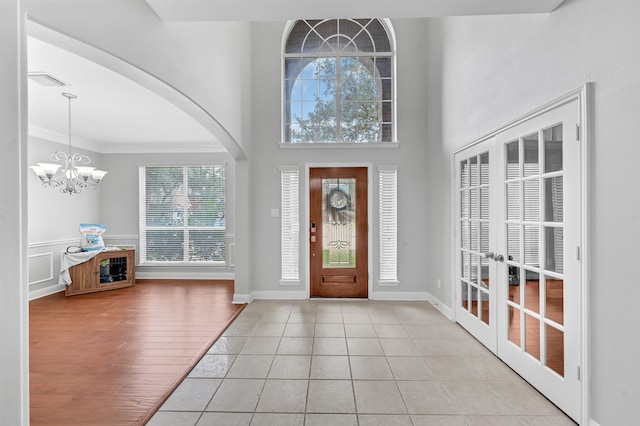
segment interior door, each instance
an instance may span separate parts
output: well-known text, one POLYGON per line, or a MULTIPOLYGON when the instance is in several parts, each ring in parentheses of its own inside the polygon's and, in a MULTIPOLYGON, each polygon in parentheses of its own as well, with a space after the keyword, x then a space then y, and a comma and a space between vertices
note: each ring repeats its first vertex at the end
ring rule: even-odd
POLYGON ((491 139, 459 152, 454 156, 456 175, 456 216, 457 220, 456 245, 456 320, 495 354, 497 342, 496 319, 496 264, 492 260, 495 249, 495 221, 490 220, 495 214, 491 212, 492 182, 495 178, 494 161, 494 140, 491 139))
POLYGON ((498 281, 498 355, 510 366, 570 416, 579 421, 581 393, 580 379, 581 315, 580 310, 581 288, 580 262, 581 226, 580 195, 580 144, 576 136, 576 127, 580 122, 579 105, 577 100, 547 112, 501 133, 496 137, 500 182, 496 187, 501 207, 498 211, 497 253, 501 256, 496 264, 498 281))
POLYGON ((352 168, 310 168, 310 210, 309 227, 310 249, 310 297, 356 297, 360 298, 368 296, 368 229, 367 168, 356 167, 352 168))

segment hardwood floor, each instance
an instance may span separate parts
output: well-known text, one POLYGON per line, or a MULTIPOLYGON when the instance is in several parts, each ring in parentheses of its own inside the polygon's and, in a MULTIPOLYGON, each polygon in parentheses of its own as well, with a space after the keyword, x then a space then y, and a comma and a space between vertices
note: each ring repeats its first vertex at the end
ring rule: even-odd
POLYGON ((198 361, 215 340, 242 309, 243 305, 232 305, 233 281, 138 280, 135 287, 70 297, 59 293, 30 302, 30 412, 32 425, 126 425, 143 424, 198 361))

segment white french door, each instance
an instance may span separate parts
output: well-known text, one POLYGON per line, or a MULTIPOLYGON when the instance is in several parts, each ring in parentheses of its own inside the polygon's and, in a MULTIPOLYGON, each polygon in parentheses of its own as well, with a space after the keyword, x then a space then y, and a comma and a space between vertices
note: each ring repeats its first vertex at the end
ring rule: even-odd
POLYGON ((579 420, 581 411, 580 359, 581 339, 581 199, 580 143, 577 139, 576 128, 580 121, 579 101, 575 100, 552 109, 500 132, 493 137, 456 153, 456 211, 459 227, 456 240, 457 258, 456 320, 519 374, 575 420, 579 420))
POLYGON ((489 211, 494 204, 491 200, 492 194, 491 182, 495 180, 495 158, 494 149, 495 143, 492 138, 458 153, 454 157, 456 173, 455 187, 457 228, 456 233, 456 268, 458 276, 456 282, 456 320, 488 348, 495 353, 497 348, 496 329, 497 312, 495 302, 497 293, 495 263, 490 261, 492 257, 496 239, 495 224, 490 219, 496 214, 489 211))

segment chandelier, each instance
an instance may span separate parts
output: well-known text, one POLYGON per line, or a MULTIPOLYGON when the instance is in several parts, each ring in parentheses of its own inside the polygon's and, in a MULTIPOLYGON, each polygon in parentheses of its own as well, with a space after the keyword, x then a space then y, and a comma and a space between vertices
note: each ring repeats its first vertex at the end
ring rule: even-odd
POLYGON ((71 100, 78 97, 70 93, 62 93, 62 95, 68 99, 68 143, 69 149, 68 153, 61 151, 53 152, 50 156, 50 160, 60 162, 63 164, 53 163, 38 163, 30 167, 38 176, 43 186, 52 187, 60 187, 60 191, 69 195, 81 193, 82 188, 91 186, 96 188, 107 172, 102 170, 98 170, 94 167, 86 166, 92 162, 89 156, 76 153, 72 153, 71 140, 71 100))

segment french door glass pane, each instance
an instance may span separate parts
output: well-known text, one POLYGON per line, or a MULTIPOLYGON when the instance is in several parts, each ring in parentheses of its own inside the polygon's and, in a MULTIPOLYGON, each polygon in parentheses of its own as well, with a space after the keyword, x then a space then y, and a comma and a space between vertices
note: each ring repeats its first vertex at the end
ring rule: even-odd
POLYGON ((564 376, 564 332, 548 324, 545 324, 546 348, 546 365, 561 376, 564 376))
POLYGON ((463 281, 462 280, 460 284, 461 292, 461 303, 460 307, 461 306, 467 310, 469 310, 469 286, 467 282, 463 281))
POLYGON ((461 247, 468 250, 470 247, 470 239, 469 230, 470 226, 469 221, 462 221, 461 224, 461 247))
POLYGON ((469 159, 470 167, 470 185, 473 186, 477 186, 479 183, 479 174, 478 161, 477 157, 474 156, 469 159))
POLYGON ((525 271, 526 275, 525 284, 525 307, 530 310, 536 313, 540 313, 540 277, 538 273, 530 271, 525 271))
POLYGON ((479 155, 480 161, 480 183, 481 185, 485 185, 489 184, 489 154, 490 153, 486 152, 484 153, 479 155))
POLYGON ((477 219, 480 217, 479 194, 479 190, 477 189, 471 189, 470 192, 470 217, 473 219, 477 219))
POLYGON ((506 202, 507 212, 507 219, 512 220, 520 220, 520 182, 506 183, 506 194, 507 198, 506 202))
POLYGON ((544 179, 545 195, 545 221, 550 222, 563 222, 563 176, 556 176, 554 177, 544 179))
POLYGON ((544 130, 543 134, 544 138, 545 155, 545 173, 548 173, 563 170, 562 145, 562 123, 551 128, 544 130))
POLYGON ((540 216, 539 215, 539 182, 538 178, 533 180, 527 180, 523 182, 524 186, 524 221, 538 221, 540 216))
POLYGON ((524 151, 524 165, 523 167, 524 177, 533 176, 539 174, 539 166, 538 143, 538 133, 536 133, 523 137, 524 151))
POLYGON ((540 267, 539 254, 539 229, 537 225, 524 225, 524 263, 529 266, 540 267))
POLYGON ((461 199, 461 218, 468 218, 469 216, 469 191, 467 190, 463 190, 460 195, 461 199))
POLYGON ((533 316, 525 313, 525 351, 532 356, 538 360, 540 360, 540 320, 533 316))
POLYGON ((479 224, 477 221, 473 221, 470 223, 471 227, 471 232, 470 236, 471 238, 471 242, 470 247, 472 251, 479 251, 479 224))
POLYGON ((484 188, 480 188, 480 218, 483 219, 488 219, 489 217, 489 189, 490 188, 486 187, 484 188))
POLYGON ((563 239, 563 228, 555 227, 545 227, 545 268, 547 271, 551 271, 559 273, 563 273, 563 246, 564 248, 563 239))
POLYGON ((485 253, 489 252, 489 223, 487 222, 482 222, 479 224, 480 228, 480 251, 481 253, 485 253))
POLYGON ((521 311, 514 307, 509 305, 508 307, 507 305, 509 322, 508 335, 508 340, 518 347, 521 347, 521 311))
POLYGON ((520 243, 521 239, 520 234, 520 224, 507 224, 507 259, 515 262, 520 263, 521 262, 520 249, 520 243))
POLYGON ((545 276, 546 289, 545 294, 546 313, 545 317, 550 320, 562 325, 564 324, 564 280, 545 276))
POLYGON ((460 184, 461 188, 464 188, 469 186, 469 169, 467 160, 463 160, 465 161, 461 161, 461 177, 460 184))
POLYGON ((509 180, 514 179, 519 177, 519 142, 518 140, 506 144, 506 179, 509 180))
POLYGON ((467 280, 470 280, 470 254, 467 252, 463 251, 462 253, 461 251, 461 269, 462 277, 467 280))

